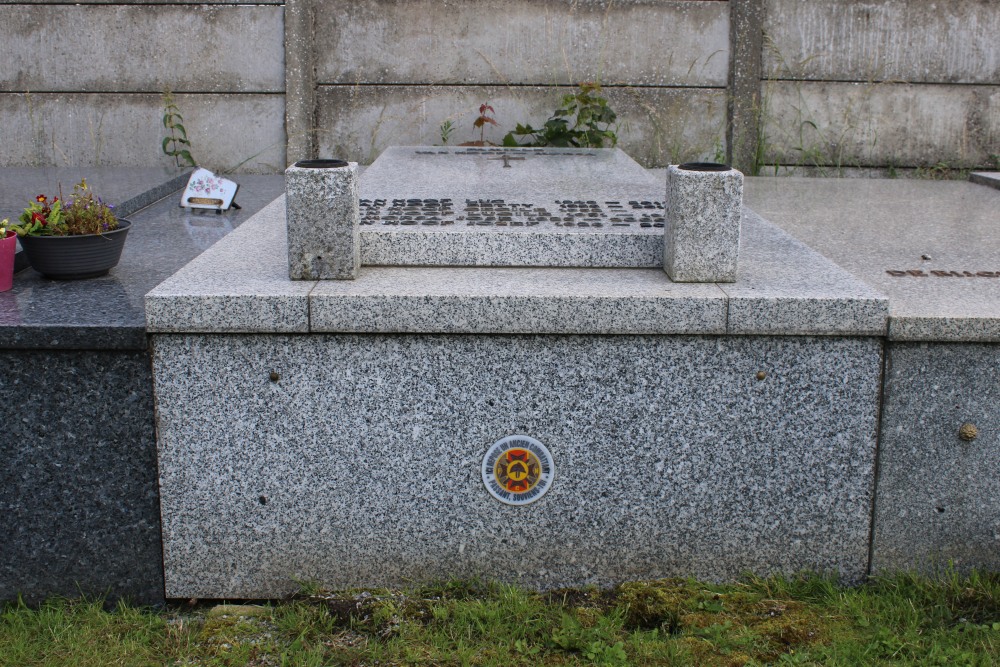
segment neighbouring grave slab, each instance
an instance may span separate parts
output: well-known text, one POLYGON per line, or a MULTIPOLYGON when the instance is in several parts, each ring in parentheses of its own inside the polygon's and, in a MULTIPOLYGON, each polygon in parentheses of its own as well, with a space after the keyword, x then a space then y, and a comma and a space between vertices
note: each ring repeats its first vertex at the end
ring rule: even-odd
POLYGON ((887 295, 891 304, 873 534, 872 569, 878 572, 917 568, 933 571, 952 562, 961 570, 1000 567, 1000 515, 996 502, 1000 472, 1000 397, 997 380, 1000 357, 1000 239, 997 212, 1000 208, 1000 192, 967 183, 883 180, 748 179, 747 200, 775 222, 887 295))
POLYGON ((118 210, 128 210, 134 224, 119 265, 107 277, 78 281, 48 281, 29 268, 15 275, 13 289, 0 295, 0 401, 9 415, 0 438, 0 578, 0 602, 22 597, 32 605, 54 596, 106 596, 111 601, 123 597, 142 604, 161 604, 164 600, 152 376, 144 322, 143 296, 149 289, 229 232, 284 189, 282 177, 240 176, 242 209, 221 215, 190 212, 177 207, 179 196, 156 200, 183 187, 186 177, 157 179, 160 170, 88 169, 3 169, 0 187, 6 216, 15 215, 34 194, 70 188, 84 175, 99 193, 118 203, 118 210))
POLYGON ((154 344, 167 597, 273 597, 287 595, 302 578, 337 587, 401 584, 405 581, 478 576, 546 588, 666 576, 732 579, 749 570, 761 573, 819 569, 858 582, 866 572, 882 345, 875 338, 702 336, 232 335, 156 335, 154 344), (558 473, 542 500, 522 507, 504 506, 488 494, 480 477, 480 460, 494 441, 517 432, 531 435, 550 449, 558 473))
POLYGON ((890 305, 889 339, 903 341, 1000 342, 1000 242, 997 213, 1000 208, 1000 192, 964 182, 938 182, 874 179, 756 178, 747 183, 747 203, 762 215, 888 297, 890 305))
POLYGON ((969 176, 969 180, 974 183, 1000 189, 1000 172, 972 172, 969 176))
POLYGON ((919 343, 896 343, 889 346, 880 447, 872 567, 877 573, 903 569, 943 569, 951 563, 961 572, 974 568, 995 571, 1000 568, 1000 431, 1000 346, 995 344, 919 343), (974 439, 963 439, 963 425, 975 426, 974 439))

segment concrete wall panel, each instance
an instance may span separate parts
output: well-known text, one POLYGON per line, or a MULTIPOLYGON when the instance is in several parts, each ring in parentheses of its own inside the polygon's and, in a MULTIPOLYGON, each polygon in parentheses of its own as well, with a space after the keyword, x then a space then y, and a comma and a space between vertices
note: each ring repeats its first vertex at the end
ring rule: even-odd
POLYGON ((913 82, 1000 83, 1000 51, 997 47, 997 37, 1000 33, 1000 8, 995 0, 769 0, 764 30, 773 42, 772 47, 764 50, 765 71, 782 78, 852 81, 887 80, 913 82))
MULTIPOLYGON (((486 140, 500 144, 503 136, 519 122, 540 126, 557 107, 562 95, 571 90, 536 87, 366 86, 321 86, 318 95, 318 144, 320 156, 335 156, 370 164, 388 145, 441 144, 440 124, 450 118, 456 126, 450 144, 479 140, 479 130, 472 127, 479 105, 488 100, 495 109, 499 127, 486 129, 486 140)), ((623 122, 619 129, 620 147, 645 166, 660 166, 686 160, 715 158, 718 152, 724 153, 725 92, 717 89, 607 88, 603 91, 623 122)))
POLYGON ((598 79, 608 84, 726 86, 728 61, 728 2, 641 0, 611 2, 594 0, 584 1, 501 0, 497 2, 438 2, 431 0, 344 0, 317 4, 316 45, 318 80, 322 83, 361 83, 571 84, 598 79))
MULTIPOLYGON (((155 94, 108 95, 104 94, 9 94, 0 94, 0 116, 4 119, 5 141, 0 142, 0 164, 11 166, 82 166, 97 165, 150 166, 171 164, 161 152, 161 143, 166 131, 162 126, 162 100, 155 94)), ((285 165, 284 100, 282 95, 226 95, 176 95, 176 102, 183 114, 194 157, 204 166, 218 170, 232 168, 243 163, 237 170, 247 172, 270 172, 283 170, 285 165)))
POLYGON ((989 164, 989 154, 996 153, 1000 134, 1000 86, 967 86, 799 82, 774 82, 766 87, 765 153, 767 162, 824 166, 929 166, 944 163, 951 167, 969 167, 989 164))
POLYGON ((217 92, 283 92, 284 84, 283 8, 277 7, 197 6, 79 6, 0 5, 0 42, 5 46, 0 90, 11 92, 98 92, 102 91, 152 92, 170 88, 176 91, 217 92), (52 27, 59 26, 58 37, 52 27))

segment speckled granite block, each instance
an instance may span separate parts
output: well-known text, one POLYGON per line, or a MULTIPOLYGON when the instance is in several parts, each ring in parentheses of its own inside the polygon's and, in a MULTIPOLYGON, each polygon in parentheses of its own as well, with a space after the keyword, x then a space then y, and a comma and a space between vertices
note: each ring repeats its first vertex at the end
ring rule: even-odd
POLYGON ((1000 385, 997 381, 997 370, 1000 366, 1000 346, 992 344, 934 343, 890 343, 882 417, 872 567, 880 573, 901 569, 934 570, 952 562, 962 572, 974 567, 991 571, 1000 569, 1000 431, 1000 385), (974 424, 978 433, 974 440, 963 440, 959 434, 963 424, 974 424))
POLYGON ((752 212, 746 211, 742 228, 742 254, 740 275, 737 282, 717 285, 728 297, 728 332, 732 334, 834 335, 885 335, 890 303, 885 296, 837 266, 832 262, 752 212))
POLYGON ((612 269, 402 268, 363 268, 357 281, 350 283, 320 282, 310 295, 310 329, 318 332, 497 333, 660 333, 722 334, 726 331, 726 297, 715 285, 676 286, 659 270, 612 269))
POLYGON ((1000 189, 1000 172, 972 172, 969 176, 969 180, 974 183, 1000 189))
POLYGON ((696 334, 719 333, 786 335, 883 335, 888 310, 884 298, 830 262, 749 212, 743 242, 751 259, 737 284, 674 283, 659 269, 490 268, 460 267, 362 267, 355 281, 290 281, 283 268, 284 260, 268 249, 283 242, 284 218, 280 199, 147 296, 147 324, 155 332, 273 332, 547 333, 696 334))
POLYGON ((175 331, 308 332, 308 294, 315 282, 290 281, 287 270, 284 196, 279 198, 148 293, 145 298, 146 327, 149 332, 175 331))
POLYGON ((664 269, 674 282, 716 282, 731 283, 736 281, 738 268, 742 206, 743 174, 737 170, 699 170, 697 165, 682 165, 669 167, 667 184, 666 223, 664 230, 664 269))
POLYGON ((143 604, 163 603, 163 582, 152 387, 149 357, 145 351, 0 351, 0 401, 5 411, 0 444, 0 600, 13 600, 20 594, 33 604, 53 596, 106 595, 111 601, 124 597, 143 604))
POLYGON ((337 280, 354 279, 360 266, 359 217, 359 203, 356 164, 339 161, 314 160, 296 163, 285 171, 288 257, 288 275, 293 280, 337 280))
POLYGON ((315 580, 334 588, 480 576, 545 588, 677 575, 729 580, 746 572, 832 571, 853 582, 864 577, 867 565, 881 350, 877 339, 617 336, 318 335, 300 336, 158 335, 153 338, 167 597, 278 598, 296 589, 295 579, 315 580), (534 505, 504 506, 489 496, 480 479, 480 460, 492 442, 516 432, 534 436, 551 450, 558 473, 550 491, 534 505))

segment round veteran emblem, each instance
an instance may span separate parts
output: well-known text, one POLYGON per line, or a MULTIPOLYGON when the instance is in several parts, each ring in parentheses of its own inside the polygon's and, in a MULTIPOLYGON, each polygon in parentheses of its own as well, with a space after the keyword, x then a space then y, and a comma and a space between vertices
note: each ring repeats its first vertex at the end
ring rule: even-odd
POLYGON ((487 489, 492 496, 504 503, 514 505, 524 505, 536 501, 548 491, 554 476, 554 464, 549 450, 536 439, 522 435, 514 435, 503 438, 490 447, 483 459, 482 466, 482 478, 487 489))

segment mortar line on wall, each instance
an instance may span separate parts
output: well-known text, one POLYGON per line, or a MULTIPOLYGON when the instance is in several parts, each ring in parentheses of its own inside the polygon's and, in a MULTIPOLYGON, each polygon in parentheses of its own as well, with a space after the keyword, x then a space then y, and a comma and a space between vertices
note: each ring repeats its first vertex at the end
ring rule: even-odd
POLYGON ((914 86, 983 87, 1000 87, 1000 84, 992 82, 967 82, 923 81, 912 81, 892 79, 868 79, 864 80, 854 79, 815 79, 793 78, 781 78, 767 77, 761 81, 768 83, 790 83, 801 84, 824 83, 837 83, 871 85, 910 85, 914 86))
MULTIPOLYGON (((33 96, 38 95, 92 95, 103 96, 112 95, 137 96, 156 96, 158 99, 162 97, 163 91, 119 91, 115 90, 97 91, 81 91, 77 90, 55 91, 16 91, 0 90, 0 95, 24 95, 29 93, 33 96)), ((265 92, 251 91, 247 92, 205 91, 182 91, 170 90, 175 95, 224 96, 285 96, 285 91, 265 92)))
MULTIPOLYGON (((187 2, 130 2, 126 1, 115 2, 45 2, 43 6, 50 7, 54 6, 91 7, 193 7, 201 7, 205 5, 216 7, 254 7, 261 6, 280 7, 284 6, 285 2, 276 2, 272 0, 262 0, 250 2, 220 2, 208 3, 199 1, 187 2)), ((10 3, 1 3, 5 6, 21 7, 34 6, 40 6, 39 2, 12 2, 10 3)))
MULTIPOLYGON (((562 89, 575 90, 578 86, 561 84, 557 85, 542 83, 505 83, 501 82, 487 83, 458 83, 436 82, 432 83, 422 82, 403 83, 395 82, 318 82, 316 87, 346 87, 355 88, 378 87, 413 88, 442 88, 446 87, 461 88, 481 88, 485 87, 562 89)), ((651 89, 726 90, 726 85, 662 85, 640 84, 601 84, 601 90, 616 89, 651 89)))

